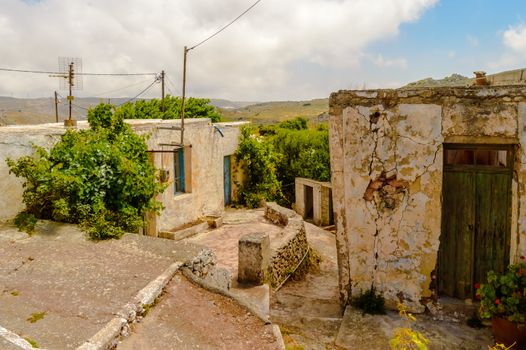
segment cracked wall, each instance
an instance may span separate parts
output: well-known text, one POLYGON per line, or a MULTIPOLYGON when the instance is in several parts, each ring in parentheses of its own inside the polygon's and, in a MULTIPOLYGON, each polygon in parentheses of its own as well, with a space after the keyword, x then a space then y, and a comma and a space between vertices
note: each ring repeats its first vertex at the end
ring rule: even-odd
MULTIPOLYGON (((329 123, 334 210, 336 219, 340 288, 340 295, 344 302, 350 290, 353 295, 370 288, 372 284, 383 293, 389 306, 393 307, 401 300, 415 311, 423 311, 421 299, 431 296, 430 284, 432 272, 435 268, 440 236, 443 153, 443 143, 509 143, 520 145, 519 139, 526 142, 526 105, 523 101, 526 89, 518 87, 496 88, 447 88, 408 90, 342 91, 331 95, 329 123)), ((526 221, 522 212, 526 206, 526 200, 519 195, 526 190, 523 179, 526 179, 525 154, 521 150, 518 154, 513 186, 512 221, 512 258, 525 251, 526 221)))

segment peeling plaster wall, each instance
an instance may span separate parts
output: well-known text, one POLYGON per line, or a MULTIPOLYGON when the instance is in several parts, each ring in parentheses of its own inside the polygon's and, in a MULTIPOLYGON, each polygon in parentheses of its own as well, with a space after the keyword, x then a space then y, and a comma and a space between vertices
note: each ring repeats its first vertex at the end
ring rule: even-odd
MULTIPOLYGON (((185 145, 190 146, 185 148, 185 177, 188 193, 174 195, 173 182, 173 153, 157 153, 153 155, 155 167, 169 170, 168 188, 158 197, 166 207, 157 219, 156 230, 170 230, 208 215, 222 215, 224 208, 223 157, 234 153, 238 144, 239 128, 244 122, 215 124, 222 130, 223 138, 208 119, 187 119, 185 123, 185 145)), ((22 202, 22 180, 10 175, 5 159, 9 157, 15 159, 33 153, 32 143, 49 150, 66 130, 60 123, 39 125, 0 127, 0 192, 0 220, 12 219, 24 206, 22 202)), ((148 150, 170 150, 174 147, 167 146, 161 147, 159 143, 180 143, 180 130, 157 129, 158 126, 168 127, 181 125, 179 120, 126 120, 136 132, 149 134, 148 150)), ((88 127, 86 122, 78 122, 79 129, 88 127)))
MULTIPOLYGON (((345 303, 350 289, 353 295, 374 285, 383 292, 389 307, 393 307, 401 300, 415 311, 423 311, 420 299, 430 296, 431 273, 435 268, 441 228, 441 202, 443 167, 443 143, 514 143, 520 145, 526 140, 526 87, 500 87, 496 88, 446 88, 407 90, 341 91, 331 95, 329 124, 334 208, 337 231, 337 242, 341 299, 345 303)), ((522 194, 526 192, 526 155, 521 148, 517 153, 516 170, 512 187, 512 240, 511 259, 526 252, 526 200, 522 194)))

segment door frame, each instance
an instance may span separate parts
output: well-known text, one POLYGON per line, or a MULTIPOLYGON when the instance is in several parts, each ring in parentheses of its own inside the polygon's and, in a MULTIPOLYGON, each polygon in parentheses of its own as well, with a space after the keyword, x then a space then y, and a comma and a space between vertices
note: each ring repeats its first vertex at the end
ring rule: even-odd
MULTIPOLYGON (((506 210, 508 225, 507 230, 508 240, 506 244, 506 256, 508 264, 511 256, 513 237, 513 216, 512 211, 514 199, 513 196, 513 173, 515 157, 516 144, 480 144, 476 143, 472 144, 462 143, 443 143, 443 168, 442 179, 441 202, 441 229, 439 241, 440 247, 437 256, 437 293, 441 292, 440 282, 441 250, 443 246, 444 232, 445 213, 444 206, 448 204, 444 202, 444 194, 447 190, 445 181, 447 173, 453 173, 457 172, 464 173, 471 173, 474 175, 482 173, 489 174, 507 174, 510 178, 508 191, 509 197, 506 210), (476 154, 476 150, 498 150, 507 151, 506 166, 502 167, 483 165, 477 165, 476 154), (473 164, 469 165, 459 164, 447 164, 447 151, 452 149, 457 150, 474 150, 473 158, 473 164)), ((474 236, 471 251, 471 282, 473 282, 475 271, 474 265, 476 260, 475 238, 474 236)), ((473 208, 475 216, 477 212, 477 187, 474 186, 473 208)), ((473 179, 473 185, 476 186, 476 176, 473 179)), ((475 232, 479 227, 475 227, 475 232)), ((472 295, 474 290, 472 285, 472 295)), ((478 225, 475 221, 474 226, 478 225)))

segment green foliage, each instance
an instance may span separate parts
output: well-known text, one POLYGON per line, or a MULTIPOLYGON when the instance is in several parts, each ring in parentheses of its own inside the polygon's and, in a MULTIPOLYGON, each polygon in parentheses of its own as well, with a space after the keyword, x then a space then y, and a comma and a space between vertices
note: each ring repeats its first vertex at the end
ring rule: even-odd
POLYGON ((365 313, 375 315, 385 314, 385 300, 382 294, 376 292, 374 285, 370 289, 364 292, 362 291, 359 296, 355 297, 351 304, 360 309, 365 313))
POLYGON ((487 283, 475 286, 477 290, 476 295, 481 301, 479 311, 481 319, 490 319, 494 317, 503 317, 513 322, 524 323, 526 318, 526 263, 521 255, 521 262, 509 265, 506 272, 502 274, 498 274, 492 271, 488 272, 487 277, 487 283))
POLYGON ((120 238, 124 231, 136 232, 142 224, 142 217, 147 210, 158 211, 162 205, 153 198, 164 189, 156 180, 155 169, 148 159, 145 137, 137 135, 123 122, 123 113, 106 104, 101 104, 87 112, 91 129, 78 131, 68 130, 49 152, 37 146, 35 155, 20 158, 16 162, 10 159, 7 160, 11 172, 17 176, 25 178, 23 199, 27 209, 19 215, 27 222, 30 214, 39 219, 49 219, 62 222, 77 223, 94 239, 120 238))
MULTIPOLYGON (((164 101, 164 113, 162 110, 162 105, 161 100, 157 99, 145 100, 138 100, 134 102, 129 102, 117 108, 116 113, 122 113, 125 119, 180 119, 182 101, 180 97, 167 95, 164 101)), ((194 98, 189 98, 185 100, 185 118, 210 118, 214 122, 219 122, 222 118, 213 105, 210 105, 210 99, 194 98)))
POLYGON ((294 185, 296 177, 303 177, 321 181, 331 181, 328 130, 324 125, 316 128, 307 128, 307 120, 303 118, 297 118, 292 120, 286 121, 274 126, 261 126, 257 128, 251 128, 249 134, 241 136, 238 160, 244 157, 251 160, 247 164, 248 175, 249 181, 253 180, 249 176, 255 176, 256 181, 264 181, 268 186, 256 186, 257 183, 245 187, 241 193, 242 199, 241 204, 251 203, 250 207, 257 204, 262 199, 278 201, 279 204, 290 207, 295 200, 295 190, 294 185), (273 188, 273 195, 267 196, 263 194, 267 187, 273 188), (277 182, 281 188, 278 194, 274 188, 277 182), (242 152, 248 152, 247 156, 242 152))
POLYGON ((271 141, 275 149, 281 156, 276 166, 278 179, 284 185, 283 192, 286 200, 280 203, 281 204, 290 207, 295 201, 295 189, 294 185, 296 177, 302 177, 320 181, 330 181, 331 176, 330 167, 330 160, 328 130, 324 129, 291 129, 277 128, 275 135, 271 137, 271 141))
POLYGON ((305 130, 308 128, 307 124, 308 120, 302 117, 296 117, 296 118, 289 120, 284 121, 278 124, 279 129, 280 128, 294 130, 305 130))
POLYGON ((30 234, 34 231, 37 222, 37 218, 32 214, 25 211, 22 211, 15 216, 14 222, 20 231, 24 231, 30 234))
POLYGON ((236 160, 244 165, 247 179, 244 183, 240 185, 238 201, 242 204, 251 208, 258 207, 262 200, 270 201, 274 201, 282 199, 283 195, 281 191, 281 183, 277 180, 275 164, 277 163, 279 155, 275 151, 271 143, 265 142, 255 129, 246 126, 241 129, 240 143, 235 154, 236 160))

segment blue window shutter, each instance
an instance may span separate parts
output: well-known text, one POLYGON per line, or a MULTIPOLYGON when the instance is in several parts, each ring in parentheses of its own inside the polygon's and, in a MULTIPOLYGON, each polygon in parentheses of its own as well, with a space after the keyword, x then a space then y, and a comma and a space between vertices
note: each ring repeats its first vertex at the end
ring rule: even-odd
POLYGON ((181 147, 181 149, 179 149, 179 156, 180 174, 179 173, 180 181, 180 192, 185 192, 185 181, 184 172, 185 174, 184 167, 184 151, 181 147))

